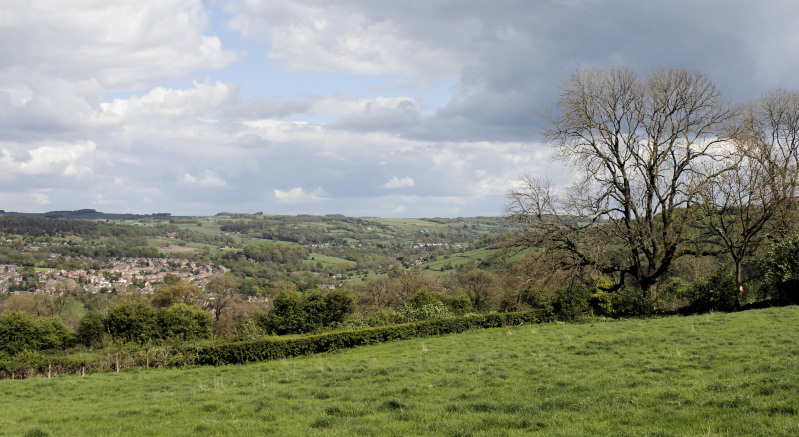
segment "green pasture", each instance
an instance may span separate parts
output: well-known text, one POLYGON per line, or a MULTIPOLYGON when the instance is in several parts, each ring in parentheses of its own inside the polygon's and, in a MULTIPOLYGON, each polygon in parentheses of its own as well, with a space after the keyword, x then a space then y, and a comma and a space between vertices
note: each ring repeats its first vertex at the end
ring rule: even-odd
POLYGON ((418 218, 371 218, 368 220, 385 225, 392 226, 404 232, 417 232, 425 230, 431 231, 438 230, 445 230, 448 228, 448 224, 444 224, 418 218))
POLYGON ((315 252, 311 252, 307 259, 307 262, 312 264, 315 266, 317 262, 322 263, 323 267, 339 265, 340 264, 346 265, 349 268, 353 268, 356 264, 355 262, 341 258, 333 256, 329 256, 321 253, 315 252))
POLYGON ((799 306, 733 313, 623 321, 595 320, 580 324, 556 323, 468 332, 462 334, 397 342, 320 355, 246 365, 126 372, 0 382, 0 435, 311 435, 472 435, 476 436, 519 435, 573 436, 577 435, 652 436, 799 436, 799 306))
POLYGON ((176 224, 180 228, 195 231, 202 234, 211 235, 222 235, 221 226, 215 220, 207 218, 199 218, 200 226, 195 225, 197 224, 186 223, 176 224))
POLYGON ((447 275, 457 271, 457 268, 471 262, 479 262, 488 259, 492 253, 490 249, 483 248, 437 257, 435 260, 422 264, 421 267, 427 272, 434 275, 447 275), (452 267, 452 269, 441 270, 447 267, 452 267))

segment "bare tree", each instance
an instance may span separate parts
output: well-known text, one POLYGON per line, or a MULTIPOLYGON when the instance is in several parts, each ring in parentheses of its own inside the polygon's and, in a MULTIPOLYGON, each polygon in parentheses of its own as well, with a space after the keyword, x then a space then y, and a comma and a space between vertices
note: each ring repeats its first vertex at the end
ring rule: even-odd
POLYGON ((777 90, 761 97, 758 101, 741 108, 741 124, 732 144, 734 148, 723 163, 708 163, 708 172, 719 173, 713 184, 706 184, 700 192, 700 204, 708 222, 711 233, 715 235, 732 259, 737 286, 736 305, 739 309, 742 304, 744 289, 743 264, 746 258, 755 252, 762 241, 774 234, 785 234, 790 228, 790 215, 797 188, 799 152, 799 93, 777 90))
POLYGON ((526 176, 510 194, 507 215, 528 229, 515 243, 522 246, 538 248, 538 256, 555 256, 561 269, 594 271, 610 276, 614 283, 607 291, 614 291, 630 280, 655 297, 658 283, 674 260, 686 254, 697 253, 698 246, 689 244, 686 229, 692 219, 692 207, 699 190, 717 175, 707 172, 702 162, 719 159, 718 146, 728 140, 724 127, 734 112, 722 100, 720 92, 711 79, 702 74, 681 69, 660 67, 641 79, 627 68, 579 69, 561 88, 557 114, 547 113, 548 126, 544 131, 544 138, 556 147, 559 159, 573 166, 576 174, 572 185, 564 190, 557 190, 544 180, 526 176))
POLYGON ((234 306, 239 299, 237 292, 241 282, 237 277, 230 275, 216 275, 208 283, 205 290, 207 295, 204 304, 205 310, 211 312, 214 318, 214 324, 215 332, 218 336, 223 333, 222 325, 221 321, 224 317, 234 306))
POLYGON ((470 299, 475 310, 480 311, 487 311, 492 309, 493 303, 499 293, 498 286, 498 278, 494 273, 478 268, 472 268, 458 273, 457 280, 461 291, 465 292, 470 299))

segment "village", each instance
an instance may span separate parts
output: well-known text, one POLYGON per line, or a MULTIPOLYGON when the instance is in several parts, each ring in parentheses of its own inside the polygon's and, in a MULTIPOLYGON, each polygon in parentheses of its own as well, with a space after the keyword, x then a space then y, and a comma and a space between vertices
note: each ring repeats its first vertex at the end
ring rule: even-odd
MULTIPOLYGON (((91 293, 112 292, 127 292, 138 291, 148 294, 154 293, 154 285, 163 281, 166 274, 171 273, 186 281, 204 288, 212 276, 225 273, 228 269, 209 262, 201 262, 176 258, 123 258, 110 262, 109 268, 72 270, 44 269, 34 269, 37 284, 35 293, 60 294, 63 290, 78 286, 91 293)), ((12 264, 0 265, 0 292, 9 292, 14 285, 23 281, 23 267, 12 264)), ((59 254, 50 254, 55 258, 59 254)))

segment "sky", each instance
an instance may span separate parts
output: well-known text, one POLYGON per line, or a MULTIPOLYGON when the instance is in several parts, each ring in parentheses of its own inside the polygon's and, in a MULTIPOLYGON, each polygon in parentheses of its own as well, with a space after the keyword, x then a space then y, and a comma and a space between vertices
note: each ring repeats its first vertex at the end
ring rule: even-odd
POLYGON ((406 0, 0 0, 0 210, 34 212, 91 208, 105 212, 211 215, 224 211, 275 214, 339 214, 362 217, 452 217, 502 214, 508 190, 524 175, 547 177, 556 184, 569 182, 573 172, 553 159, 553 145, 541 142, 542 112, 557 104, 558 89, 577 68, 626 66, 642 75, 659 65, 686 68, 710 75, 730 102, 742 103, 775 88, 799 90, 799 3, 795 1, 679 0, 650 1, 630 0, 406 0))

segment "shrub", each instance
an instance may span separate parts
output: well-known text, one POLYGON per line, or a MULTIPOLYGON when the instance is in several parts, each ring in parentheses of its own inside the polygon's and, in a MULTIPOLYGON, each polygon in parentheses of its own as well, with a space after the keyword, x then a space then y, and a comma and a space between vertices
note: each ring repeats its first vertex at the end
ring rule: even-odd
POLYGON ((317 290, 310 291, 302 295, 296 291, 281 291, 274 300, 272 308, 268 314, 255 321, 267 332, 279 335, 289 334, 308 333, 318 331, 325 327, 337 325, 343 322, 348 314, 354 312, 356 304, 355 296, 348 290, 335 290, 325 294, 317 290))
POLYGON ((451 317, 452 315, 448 308, 440 302, 436 302, 416 307, 407 305, 400 309, 395 315, 397 323, 408 323, 427 320, 443 319, 444 318, 451 317))
POLYGON ((14 355, 24 351, 34 351, 52 349, 64 349, 73 345, 74 337, 70 331, 58 317, 51 317, 36 319, 29 314, 19 311, 8 311, 0 316, 0 350, 10 355, 14 355))
POLYGON ((561 320, 571 321, 588 312, 589 308, 589 303, 591 296, 591 290, 586 286, 581 284, 573 286, 561 288, 556 291, 556 299, 555 312, 561 320))
POLYGON ((780 240, 771 245, 771 246, 763 258, 761 263, 765 273, 766 282, 774 289, 774 296, 777 301, 781 303, 799 303, 799 234, 795 234, 780 240))
POLYGON ((105 323, 105 318, 99 313, 95 311, 88 311, 80 321, 77 330, 77 341, 81 344, 91 347, 101 345, 106 332, 105 323))
POLYGON ((126 302, 110 309, 106 321, 107 327, 109 332, 113 338, 125 341, 131 341, 143 344, 159 340, 161 336, 157 311, 144 302, 126 302))
POLYGON ((267 331, 279 335, 299 333, 305 323, 301 298, 296 291, 281 291, 275 298, 273 302, 273 306, 266 319, 264 324, 267 331))
POLYGON ((614 292, 612 298, 611 303, 614 316, 643 316, 651 314, 653 307, 653 303, 647 291, 632 287, 624 286, 614 292))
POLYGON ((597 315, 612 316, 616 313, 613 307, 613 300, 614 294, 610 292, 602 290, 598 290, 590 296, 590 306, 597 315))
POLYGON ((68 348, 73 346, 75 341, 75 337, 71 331, 67 327, 60 318, 56 317, 41 318, 36 320, 37 329, 39 338, 35 350, 46 350, 51 349, 60 350, 68 348))
POLYGON ((329 292, 325 297, 325 313, 324 322, 325 326, 329 326, 343 322, 347 316, 355 312, 356 308, 356 297, 351 291, 340 288, 329 292))
POLYGON ((38 349, 38 344, 35 343, 38 336, 35 320, 32 315, 19 311, 9 311, 0 315, 0 350, 7 352, 10 355, 14 355, 23 350, 35 348, 38 349))
POLYGON ((266 317, 266 313, 257 313, 245 318, 241 323, 236 326, 232 338, 239 340, 250 340, 266 335, 267 331, 265 330, 266 322, 265 324, 266 317))
POLYGON ((300 301, 300 317, 301 321, 298 328, 294 333, 305 333, 317 331, 323 327, 326 316, 326 299, 320 290, 314 290, 303 295, 300 301))
POLYGON ((720 311, 731 311, 735 309, 736 297, 737 293, 736 288, 736 282, 732 274, 725 270, 718 270, 714 276, 709 279, 701 279, 692 285, 690 296, 692 300, 690 310, 695 312, 720 311))
POLYGON ((213 329, 213 321, 211 315, 203 311, 184 304, 178 304, 173 306, 159 310, 158 317, 161 332, 160 333, 161 338, 180 340, 207 339, 212 335, 213 329))
POLYGON ((455 296, 442 295, 442 301, 450 310, 453 314, 458 315, 462 315, 476 312, 475 311, 471 300, 468 295, 463 294, 459 294, 455 296))

